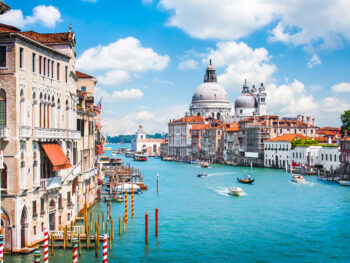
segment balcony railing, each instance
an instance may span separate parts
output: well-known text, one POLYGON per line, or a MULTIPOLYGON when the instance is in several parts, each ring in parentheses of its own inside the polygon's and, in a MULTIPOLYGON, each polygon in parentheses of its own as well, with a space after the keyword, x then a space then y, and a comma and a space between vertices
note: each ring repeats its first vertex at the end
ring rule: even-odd
POLYGON ((29 126, 20 126, 19 134, 20 138, 30 138, 31 136, 31 127, 29 126))
POLYGON ((33 137, 40 140, 43 139, 43 140, 52 139, 70 139, 79 140, 80 138, 80 131, 55 128, 43 128, 35 127, 37 128, 33 128, 33 137))
POLYGON ((0 126, 0 138, 8 138, 9 136, 8 128, 5 126, 0 126))
POLYGON ((97 168, 93 168, 89 170, 81 174, 83 175, 80 178, 80 182, 86 181, 87 180, 91 178, 96 175, 97 175, 97 168))
POLYGON ((60 176, 56 176, 51 178, 41 179, 40 182, 41 188, 47 190, 61 187, 62 185, 62 177, 60 176))

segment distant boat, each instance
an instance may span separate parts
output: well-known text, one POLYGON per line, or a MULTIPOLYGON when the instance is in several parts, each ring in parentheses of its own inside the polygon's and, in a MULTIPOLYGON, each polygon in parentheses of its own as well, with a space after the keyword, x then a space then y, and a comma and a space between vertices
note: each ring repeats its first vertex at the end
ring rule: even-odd
POLYGON ((207 162, 202 162, 201 165, 202 168, 208 168, 209 167, 209 163, 207 162))
POLYGON ((200 173, 199 174, 198 172, 197 177, 206 177, 209 175, 203 172, 200 173))
POLYGON ((111 158, 109 163, 112 165, 118 165, 122 164, 122 159, 120 158, 111 158))
POLYGON ((143 154, 135 154, 134 156, 134 160, 137 161, 147 161, 147 156, 143 154))
POLYGON ((236 196, 240 196, 243 191, 243 189, 239 187, 231 187, 230 190, 230 194, 236 196))
POLYGON ((109 147, 106 147, 102 149, 105 151, 111 151, 113 149, 109 147))
POLYGON ((254 179, 248 178, 242 179, 237 177, 237 181, 244 184, 251 184, 256 180, 254 179))
POLYGON ((133 157, 134 153, 130 151, 127 151, 125 154, 126 157, 133 157))
POLYGON ((350 186, 350 181, 340 180, 336 181, 343 186, 350 186))
POLYGON ((293 176, 292 174, 292 178, 291 181, 297 183, 306 183, 306 181, 304 177, 303 176, 294 174, 293 176))

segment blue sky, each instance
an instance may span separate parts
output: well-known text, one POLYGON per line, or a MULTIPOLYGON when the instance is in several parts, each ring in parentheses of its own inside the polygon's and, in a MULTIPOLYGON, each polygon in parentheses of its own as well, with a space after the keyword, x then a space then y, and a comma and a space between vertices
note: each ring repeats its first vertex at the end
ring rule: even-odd
POLYGON ((76 35, 77 69, 98 78, 96 97, 103 96, 103 129, 110 134, 120 134, 133 133, 140 122, 148 132, 166 132, 168 119, 181 117, 188 109, 194 89, 202 82, 208 60, 212 58, 220 83, 227 89, 231 103, 240 92, 245 77, 250 85, 264 83, 268 92, 268 113, 289 116, 300 114, 311 115, 319 126, 340 125, 339 114, 350 107, 350 50, 349 46, 350 34, 350 2, 339 0, 332 1, 322 0, 314 1, 288 0, 282 2, 275 0, 219 0, 215 1, 203 0, 106 0, 86 1, 78 0, 64 1, 21 1, 7 0, 13 10, 0 18, 0 22, 7 23, 20 27, 23 31, 30 30, 41 32, 67 32, 70 22, 76 35))

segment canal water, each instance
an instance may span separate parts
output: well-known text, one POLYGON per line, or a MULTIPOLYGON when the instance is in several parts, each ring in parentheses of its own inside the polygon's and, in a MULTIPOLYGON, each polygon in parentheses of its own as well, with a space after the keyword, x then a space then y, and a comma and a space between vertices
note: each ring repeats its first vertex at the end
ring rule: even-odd
MULTIPOLYGON (((290 175, 281 170, 217 165, 212 165, 204 171, 210 176, 200 179, 196 175, 203 170, 199 165, 174 162, 166 162, 152 157, 146 162, 136 162, 129 158, 125 158, 125 162, 141 170, 149 190, 135 196, 135 219, 131 221, 130 196, 129 199, 129 221, 126 232, 119 238, 117 224, 119 216, 123 214, 124 204, 112 203, 112 214, 115 224, 115 239, 113 243, 113 250, 109 252, 109 262, 350 262, 350 189, 334 183, 321 182, 315 177, 306 177, 307 184, 296 184, 290 181, 290 175), (149 245, 144 244, 144 222, 145 212, 149 213, 149 245), (229 196, 228 191, 230 186, 238 186, 244 189, 245 194, 240 197, 229 196), (254 185, 237 184, 237 177, 243 177, 249 174, 256 179, 254 185), (159 208, 159 239, 154 237, 154 208, 159 208), (156 180, 156 173, 159 173, 159 193, 157 193, 156 180)), ((78 262, 102 262, 101 251, 97 259, 93 250, 83 250, 78 262)), ((55 249, 55 258, 50 258, 50 262, 71 262, 71 251, 55 249)), ((31 255, 24 256, 5 256, 5 262, 34 262, 31 255)), ((106 204, 102 201, 92 208, 95 219, 97 214, 106 211, 106 204)))

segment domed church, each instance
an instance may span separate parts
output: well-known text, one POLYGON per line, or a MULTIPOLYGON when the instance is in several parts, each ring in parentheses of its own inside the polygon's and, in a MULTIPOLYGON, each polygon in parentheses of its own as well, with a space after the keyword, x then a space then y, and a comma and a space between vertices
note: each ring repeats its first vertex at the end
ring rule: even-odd
POLYGON ((204 79, 204 83, 198 86, 194 93, 192 98, 192 102, 190 108, 190 115, 193 116, 213 117, 213 118, 224 121, 230 117, 232 108, 228 99, 228 95, 224 87, 217 83, 217 79, 214 68, 210 59, 209 67, 208 65, 204 79))
POLYGON ((258 92, 254 85, 250 91, 246 81, 245 81, 242 92, 235 101, 234 110, 230 104, 227 92, 224 87, 217 83, 217 79, 215 70, 210 59, 209 65, 207 68, 203 83, 197 87, 192 97, 192 102, 190 106, 190 116, 196 116, 211 117, 226 122, 238 121, 244 118, 255 115, 261 116, 266 115, 266 95, 265 88, 262 82, 258 92))

